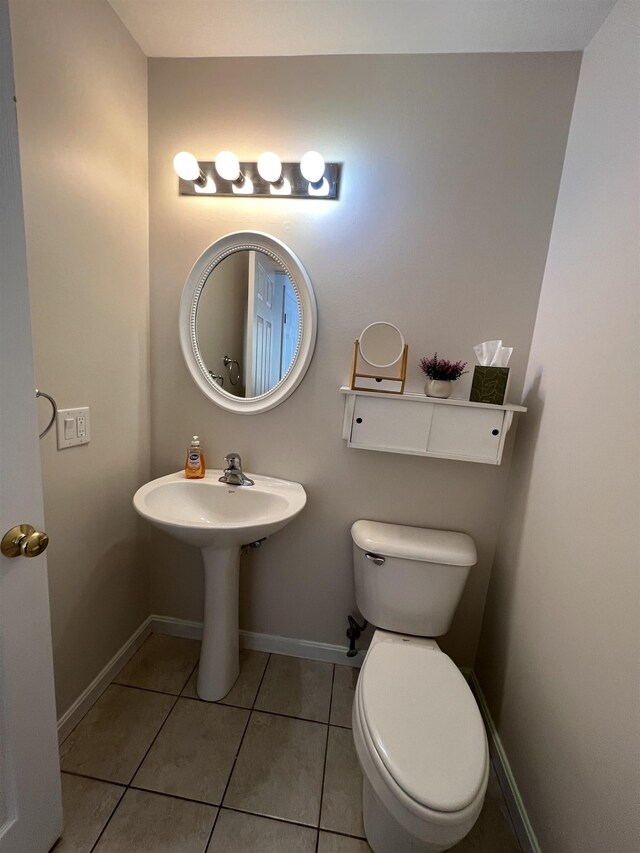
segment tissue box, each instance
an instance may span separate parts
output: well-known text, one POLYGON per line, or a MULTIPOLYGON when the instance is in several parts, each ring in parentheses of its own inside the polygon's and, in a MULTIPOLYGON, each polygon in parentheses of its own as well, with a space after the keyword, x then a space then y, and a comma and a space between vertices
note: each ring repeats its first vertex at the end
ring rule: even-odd
POLYGON ((504 401, 509 373, 509 367, 497 367, 476 365, 474 371, 470 396, 470 401, 475 402, 503 405, 504 401))

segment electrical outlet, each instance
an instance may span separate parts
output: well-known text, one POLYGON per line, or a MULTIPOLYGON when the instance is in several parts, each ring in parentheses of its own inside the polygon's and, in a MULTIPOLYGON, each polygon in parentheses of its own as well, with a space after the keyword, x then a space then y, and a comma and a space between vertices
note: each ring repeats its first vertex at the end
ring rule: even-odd
POLYGON ((59 409, 57 412, 56 427, 57 435, 57 447, 59 449, 86 444, 90 443, 90 410, 88 406, 74 409, 59 409))

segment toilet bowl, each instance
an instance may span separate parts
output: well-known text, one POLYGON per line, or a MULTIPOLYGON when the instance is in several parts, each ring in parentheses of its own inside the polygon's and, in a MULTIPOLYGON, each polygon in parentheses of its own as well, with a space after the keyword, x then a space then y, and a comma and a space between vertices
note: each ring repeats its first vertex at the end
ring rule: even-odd
POLYGON ((482 808, 490 769, 487 740, 478 706, 462 674, 433 638, 447 631, 471 566, 476 562, 475 544, 466 534, 360 521, 352 527, 357 604, 363 615, 378 626, 364 661, 356 689, 352 714, 354 743, 363 775, 363 815, 366 837, 374 853, 434 853, 452 848, 471 830, 482 808))

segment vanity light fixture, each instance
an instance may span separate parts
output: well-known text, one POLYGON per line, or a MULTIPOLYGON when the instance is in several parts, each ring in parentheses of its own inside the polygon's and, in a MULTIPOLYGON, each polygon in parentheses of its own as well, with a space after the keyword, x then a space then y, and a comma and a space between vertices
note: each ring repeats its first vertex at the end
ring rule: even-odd
POLYGON ((334 200, 338 198, 341 163, 326 163, 322 155, 314 151, 308 151, 300 162, 282 162, 279 156, 271 151, 263 152, 256 162, 240 162, 237 156, 230 151, 225 150, 218 153, 214 161, 199 161, 187 152, 180 152, 174 159, 174 168, 180 178, 179 185, 179 195, 203 196, 267 198, 326 199, 334 200))

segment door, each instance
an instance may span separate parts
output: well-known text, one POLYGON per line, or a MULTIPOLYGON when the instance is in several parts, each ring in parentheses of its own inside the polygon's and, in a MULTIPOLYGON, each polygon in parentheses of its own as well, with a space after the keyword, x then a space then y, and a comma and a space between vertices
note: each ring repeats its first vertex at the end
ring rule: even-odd
POLYGON ((252 251, 249 264, 248 321, 247 334, 251 349, 248 363, 251 374, 251 386, 246 396, 257 396, 267 392, 280 381, 280 372, 284 289, 280 279, 266 257, 261 257, 260 253, 252 251))
MULTIPOLYGON (((62 818, 54 694, 46 556, 8 558, 0 554, 0 853, 43 853, 51 848, 62 831, 62 818)), ((7 0, 0 0, 0 429, 0 539, 10 528, 26 522, 43 531, 43 508, 26 266, 26 258, 8 9, 7 0)))

